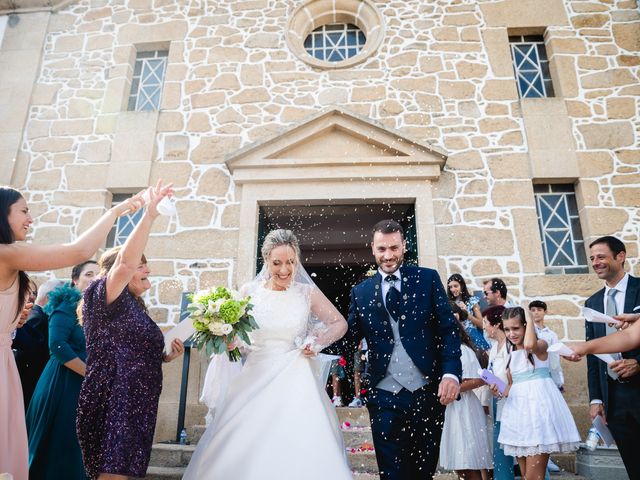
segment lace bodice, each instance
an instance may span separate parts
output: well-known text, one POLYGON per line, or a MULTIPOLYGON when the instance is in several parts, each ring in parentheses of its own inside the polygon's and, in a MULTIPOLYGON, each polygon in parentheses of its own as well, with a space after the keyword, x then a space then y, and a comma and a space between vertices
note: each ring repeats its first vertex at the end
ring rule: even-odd
POLYGON ((276 291, 260 286, 252 293, 253 315, 260 328, 250 334, 252 341, 252 350, 274 349, 280 351, 288 351, 296 348, 296 340, 304 336, 308 327, 309 311, 310 307, 309 296, 305 291, 304 286, 294 286, 285 291, 276 291))

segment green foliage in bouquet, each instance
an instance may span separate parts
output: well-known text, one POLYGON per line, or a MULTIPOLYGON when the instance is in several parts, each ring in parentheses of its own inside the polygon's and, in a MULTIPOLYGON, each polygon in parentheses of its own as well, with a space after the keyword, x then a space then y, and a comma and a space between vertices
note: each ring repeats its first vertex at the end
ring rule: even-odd
POLYGON ((250 297, 243 297, 236 291, 221 286, 189 295, 190 303, 187 308, 192 319, 195 330, 194 339, 199 350, 204 348, 207 355, 227 353, 231 361, 238 361, 241 357, 240 350, 236 347, 229 350, 229 347, 236 343, 238 338, 249 346, 251 342, 248 333, 259 328, 250 312, 254 306, 250 303, 250 297))

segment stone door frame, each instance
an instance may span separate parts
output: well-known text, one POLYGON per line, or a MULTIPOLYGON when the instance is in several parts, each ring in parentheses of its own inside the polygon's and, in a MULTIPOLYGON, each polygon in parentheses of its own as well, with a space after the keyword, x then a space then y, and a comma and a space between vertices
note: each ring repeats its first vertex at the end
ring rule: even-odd
POLYGON ((225 160, 236 186, 236 194, 240 203, 238 251, 235 278, 237 284, 242 284, 255 276, 259 213, 259 206, 305 204, 311 205, 383 203, 415 203, 419 265, 437 268, 437 252, 432 191, 432 182, 438 179, 447 159, 446 153, 439 148, 412 140, 397 132, 338 108, 334 108, 322 112, 308 120, 262 143, 245 148, 225 160), (344 143, 345 134, 354 148, 331 155, 332 144, 344 143), (318 145, 323 145, 323 152, 318 151, 318 145), (352 150, 357 152, 356 157, 349 154, 352 150))

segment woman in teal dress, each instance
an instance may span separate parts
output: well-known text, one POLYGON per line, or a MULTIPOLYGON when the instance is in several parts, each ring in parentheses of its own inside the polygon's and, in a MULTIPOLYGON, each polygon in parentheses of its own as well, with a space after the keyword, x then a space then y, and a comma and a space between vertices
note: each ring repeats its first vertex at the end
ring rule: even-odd
POLYGON ((76 413, 80 389, 85 372, 86 348, 83 330, 77 319, 76 308, 84 290, 98 274, 97 262, 89 261, 73 267, 71 282, 57 288, 49 294, 49 301, 45 307, 45 312, 50 315, 49 328, 49 346, 51 357, 38 382, 28 409, 26 417, 29 445, 29 480, 49 479, 86 480, 86 476, 76 432, 76 413))

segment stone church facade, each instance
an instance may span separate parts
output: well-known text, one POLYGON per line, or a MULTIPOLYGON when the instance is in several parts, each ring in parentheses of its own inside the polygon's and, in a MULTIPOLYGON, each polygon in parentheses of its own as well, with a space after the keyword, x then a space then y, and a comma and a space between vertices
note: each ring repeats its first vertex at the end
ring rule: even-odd
MULTIPOLYGON (((589 269, 584 246, 600 235, 615 234, 627 244, 629 271, 639 275, 640 180, 639 119, 640 11, 636 0, 209 0, 16 0, 0 0, 0 179, 24 192, 34 215, 33 242, 65 242, 79 234, 122 194, 136 192, 160 178, 175 183, 177 216, 159 218, 146 250, 155 282, 146 299, 156 322, 167 327, 178 321, 183 292, 219 285, 236 286, 255 275, 263 207, 314 206, 321 230, 324 206, 357 209, 369 205, 411 205, 416 262, 438 269, 443 280, 458 271, 479 291, 485 278, 502 276, 515 303, 541 298, 549 304, 549 324, 565 342, 585 337, 580 306, 602 284, 589 269)), ((180 365, 168 365, 156 437, 164 441, 174 434, 180 365)), ((585 365, 567 365, 567 399, 584 429, 587 403, 585 365)), ((186 423, 201 423, 203 409, 196 404, 204 361, 192 361, 186 423)))

